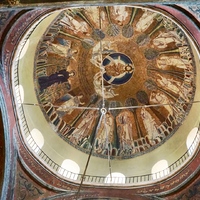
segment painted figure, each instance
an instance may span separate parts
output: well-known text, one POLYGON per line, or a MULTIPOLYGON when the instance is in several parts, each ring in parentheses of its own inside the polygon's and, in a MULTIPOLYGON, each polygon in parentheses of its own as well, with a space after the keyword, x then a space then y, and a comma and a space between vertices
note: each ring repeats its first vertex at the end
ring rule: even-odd
MULTIPOLYGON (((123 77, 126 73, 132 73, 134 68, 133 68, 132 64, 129 64, 121 63, 120 60, 113 60, 110 56, 106 56, 108 57, 106 58, 111 60, 110 64, 105 66, 105 68, 106 74, 113 77, 113 79, 115 78, 119 78, 123 77)), ((112 80, 110 81, 108 82, 110 82, 114 81, 112 80)))
POLYGON ((150 102, 156 104, 163 104, 165 109, 168 111, 171 116, 173 116, 173 109, 171 105, 169 105, 173 103, 171 102, 170 101, 167 97, 167 96, 162 93, 158 92, 152 91, 150 95, 150 102))
POLYGON ((64 98, 65 102, 60 105, 57 109, 57 111, 61 112, 65 112, 63 113, 70 115, 73 111, 75 109, 70 107, 78 107, 79 105, 83 105, 86 103, 82 102, 81 101, 82 97, 83 99, 83 95, 75 96, 73 96, 69 94, 65 95, 64 98))
POLYGON ((148 111, 144 108, 142 108, 141 111, 141 117, 143 121, 144 126, 148 135, 149 139, 152 144, 154 144, 153 140, 158 137, 159 139, 159 135, 160 136, 158 131, 157 129, 158 125, 156 124, 155 120, 148 111))
POLYGON ((114 10, 115 20, 117 20, 119 25, 123 25, 124 20, 127 18, 128 14, 127 10, 126 12, 126 7, 124 6, 114 6, 114 10))
POLYGON ((74 144, 78 145, 82 145, 89 137, 91 133, 93 125, 97 115, 96 114, 97 111, 96 110, 92 110, 87 112, 82 116, 82 120, 81 122, 69 137, 69 140, 74 144))
POLYGON ((182 69, 186 69, 188 68, 188 64, 190 69, 190 63, 188 61, 188 60, 180 58, 181 57, 175 56, 161 56, 157 59, 156 63, 157 61, 157 67, 161 69, 165 69, 168 66, 172 66, 182 69))
POLYGON ((80 22, 76 20, 72 17, 66 14, 65 15, 62 19, 61 18, 60 24, 64 26, 62 27, 67 27, 65 28, 72 30, 76 35, 79 32, 86 34, 88 33, 88 26, 86 22, 82 21, 80 22))
POLYGON ((134 147, 133 138, 133 128, 132 121, 128 113, 124 113, 119 115, 117 121, 118 121, 118 125, 117 130, 118 128, 118 133, 120 140, 120 145, 121 153, 126 152, 126 153, 130 153, 132 152, 134 147))
POLYGON ((69 72, 65 70, 61 70, 57 72, 54 74, 49 75, 51 76, 42 76, 38 78, 38 82, 40 86, 40 90, 42 91, 48 87, 56 83, 61 83, 68 82, 69 78, 75 76, 75 72, 73 71, 69 72))
POLYGON ((103 119, 96 137, 95 143, 96 151, 97 153, 101 153, 103 150, 108 149, 108 145, 109 146, 111 151, 112 147, 112 144, 111 146, 112 141, 114 125, 114 123, 112 115, 110 113, 106 113, 105 118, 106 119, 103 119))
POLYGON ((84 9, 84 13, 85 13, 89 16, 90 16, 92 20, 94 23, 92 24, 99 24, 99 15, 96 13, 99 13, 99 7, 97 6, 93 6, 89 7, 85 7, 84 9))
MULTIPOLYGON (((102 92, 102 76, 101 72, 97 72, 99 73, 95 74, 93 82, 94 86, 94 88, 97 94, 101 96, 103 95, 102 92)), ((114 90, 112 85, 107 85, 109 86, 104 86, 103 90, 104 94, 104 97, 107 98, 113 98, 113 97, 118 95, 119 94, 115 94, 114 90)))
POLYGON ((102 42, 98 42, 94 47, 92 53, 92 59, 91 57, 90 62, 94 64, 95 66, 100 68, 102 63, 102 55, 107 55, 116 51, 112 50, 115 48, 111 47, 111 42, 109 41, 100 41, 102 42))
POLYGON ((160 33, 157 37, 153 39, 153 45, 161 49, 164 48, 168 47, 168 44, 173 43, 175 43, 176 46, 182 46, 184 41, 185 40, 181 40, 178 35, 177 35, 175 31, 171 31, 164 33, 160 33))
POLYGON ((50 52, 54 53, 69 59, 71 58, 75 60, 75 58, 73 57, 76 53, 77 54, 78 51, 73 49, 71 49, 71 42, 70 42, 66 45, 56 44, 49 42, 48 43, 47 41, 48 45, 47 51, 50 52))
POLYGON ((157 13, 153 13, 150 11, 146 10, 143 14, 141 18, 139 20, 136 25, 136 31, 141 32, 145 32, 150 26, 153 22, 154 18, 156 17, 157 13))
POLYGON ((156 74, 160 77, 157 80, 157 81, 162 87, 171 91, 176 94, 177 94, 181 97, 186 100, 188 100, 188 96, 186 94, 185 96, 185 92, 182 91, 183 87, 182 87, 180 82, 175 80, 171 78, 172 79, 166 78, 164 77, 159 74, 156 74))
POLYGON ((157 80, 158 83, 165 88, 177 94, 180 92, 180 89, 179 89, 181 85, 181 83, 172 79, 173 78, 169 79, 164 77, 159 74, 158 73, 159 78, 157 80))

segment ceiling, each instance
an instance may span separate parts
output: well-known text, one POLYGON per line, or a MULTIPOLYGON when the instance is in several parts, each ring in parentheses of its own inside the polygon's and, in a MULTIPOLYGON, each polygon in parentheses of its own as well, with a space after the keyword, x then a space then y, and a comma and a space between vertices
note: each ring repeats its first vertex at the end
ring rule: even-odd
MULTIPOLYGON (((107 158, 113 160, 113 169, 127 174, 133 160, 142 162, 152 154, 151 166, 164 155, 168 155, 171 162, 186 149, 185 141, 188 133, 197 123, 199 117, 197 106, 190 103, 198 99, 199 94, 195 92, 199 86, 196 75, 199 73, 196 67, 198 60, 198 55, 194 43, 184 28, 168 15, 160 10, 148 7, 124 6, 97 7, 93 6, 58 10, 47 14, 33 25, 26 34, 18 51, 20 56, 19 63, 19 82, 23 89, 24 93, 23 108, 30 130, 36 128, 41 131, 46 142, 42 148, 46 154, 59 163, 66 158, 72 158, 81 166, 85 164, 88 154, 92 153, 92 159, 96 164, 100 162, 105 167, 107 158), (118 165, 122 160, 126 168, 118 165), (175 143, 179 144, 179 151, 175 145, 175 143)), ((149 173, 145 165, 139 169, 141 173, 149 173)), ((95 165, 90 172, 95 174, 95 165)), ((107 174, 103 170, 100 174, 107 174)))
POLYGON ((120 6, 111 7, 95 7, 67 9, 61 12, 48 28, 38 47, 36 58, 34 77, 37 81, 36 89, 40 105, 49 104, 44 109, 49 120, 58 127, 58 131, 67 142, 85 152, 89 152, 93 142, 94 144, 94 155, 105 157, 110 153, 112 157, 129 158, 158 144, 176 131, 192 106, 187 103, 193 100, 195 89, 195 67, 187 38, 181 28, 168 18, 155 11, 139 8, 120 6), (142 105, 155 105, 158 104, 166 104, 146 108, 142 105), (98 121, 103 113, 102 122, 98 121), (118 110, 114 107, 122 107, 118 110), (68 125, 68 131, 64 126, 68 125))

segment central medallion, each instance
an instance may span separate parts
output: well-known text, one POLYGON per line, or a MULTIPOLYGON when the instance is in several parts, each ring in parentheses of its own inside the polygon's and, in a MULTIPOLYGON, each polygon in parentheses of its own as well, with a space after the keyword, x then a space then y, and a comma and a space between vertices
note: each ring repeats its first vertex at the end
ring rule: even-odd
POLYGON ((128 56, 122 53, 112 53, 105 57, 102 63, 102 65, 105 70, 103 77, 108 83, 118 85, 124 84, 130 80, 134 72, 134 68, 135 69, 132 61, 128 56))

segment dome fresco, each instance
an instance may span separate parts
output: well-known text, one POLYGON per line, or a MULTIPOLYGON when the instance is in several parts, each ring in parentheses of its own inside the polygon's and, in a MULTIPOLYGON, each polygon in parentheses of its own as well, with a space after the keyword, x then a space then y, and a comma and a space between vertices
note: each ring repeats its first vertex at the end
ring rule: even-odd
POLYGON ((49 26, 39 44, 35 58, 35 66, 34 70, 35 88, 39 103, 46 119, 53 125, 56 133, 74 147, 89 154, 92 146, 94 156, 106 158, 109 154, 112 158, 127 159, 142 154, 159 146, 177 130, 189 112, 195 93, 195 66, 187 36, 180 26, 165 15, 149 8, 121 6, 112 6, 108 7, 92 7, 64 9, 49 26))

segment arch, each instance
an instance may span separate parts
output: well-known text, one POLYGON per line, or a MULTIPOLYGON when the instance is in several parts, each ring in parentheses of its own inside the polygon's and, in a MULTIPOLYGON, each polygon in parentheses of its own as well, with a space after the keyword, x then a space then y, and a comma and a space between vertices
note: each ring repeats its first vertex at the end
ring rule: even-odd
POLYGON ((166 176, 168 174, 169 174, 168 164, 167 160, 162 160, 158 161, 158 162, 153 165, 155 166, 153 166, 151 171, 153 180, 166 176))
POLYGON ((68 159, 66 159, 62 162, 61 167, 58 172, 60 174, 61 174, 66 177, 74 180, 77 180, 79 172, 80 172, 80 168, 78 164, 72 160, 68 159))
POLYGON ((198 128, 196 127, 192 129, 189 133, 186 140, 186 144, 188 151, 189 155, 190 155, 194 152, 196 144, 196 142, 194 142, 194 140, 197 134, 198 130, 198 128))
POLYGON ((105 183, 118 183, 125 184, 125 178, 126 178, 124 174, 118 172, 114 172, 112 173, 107 175, 105 179, 105 183))

